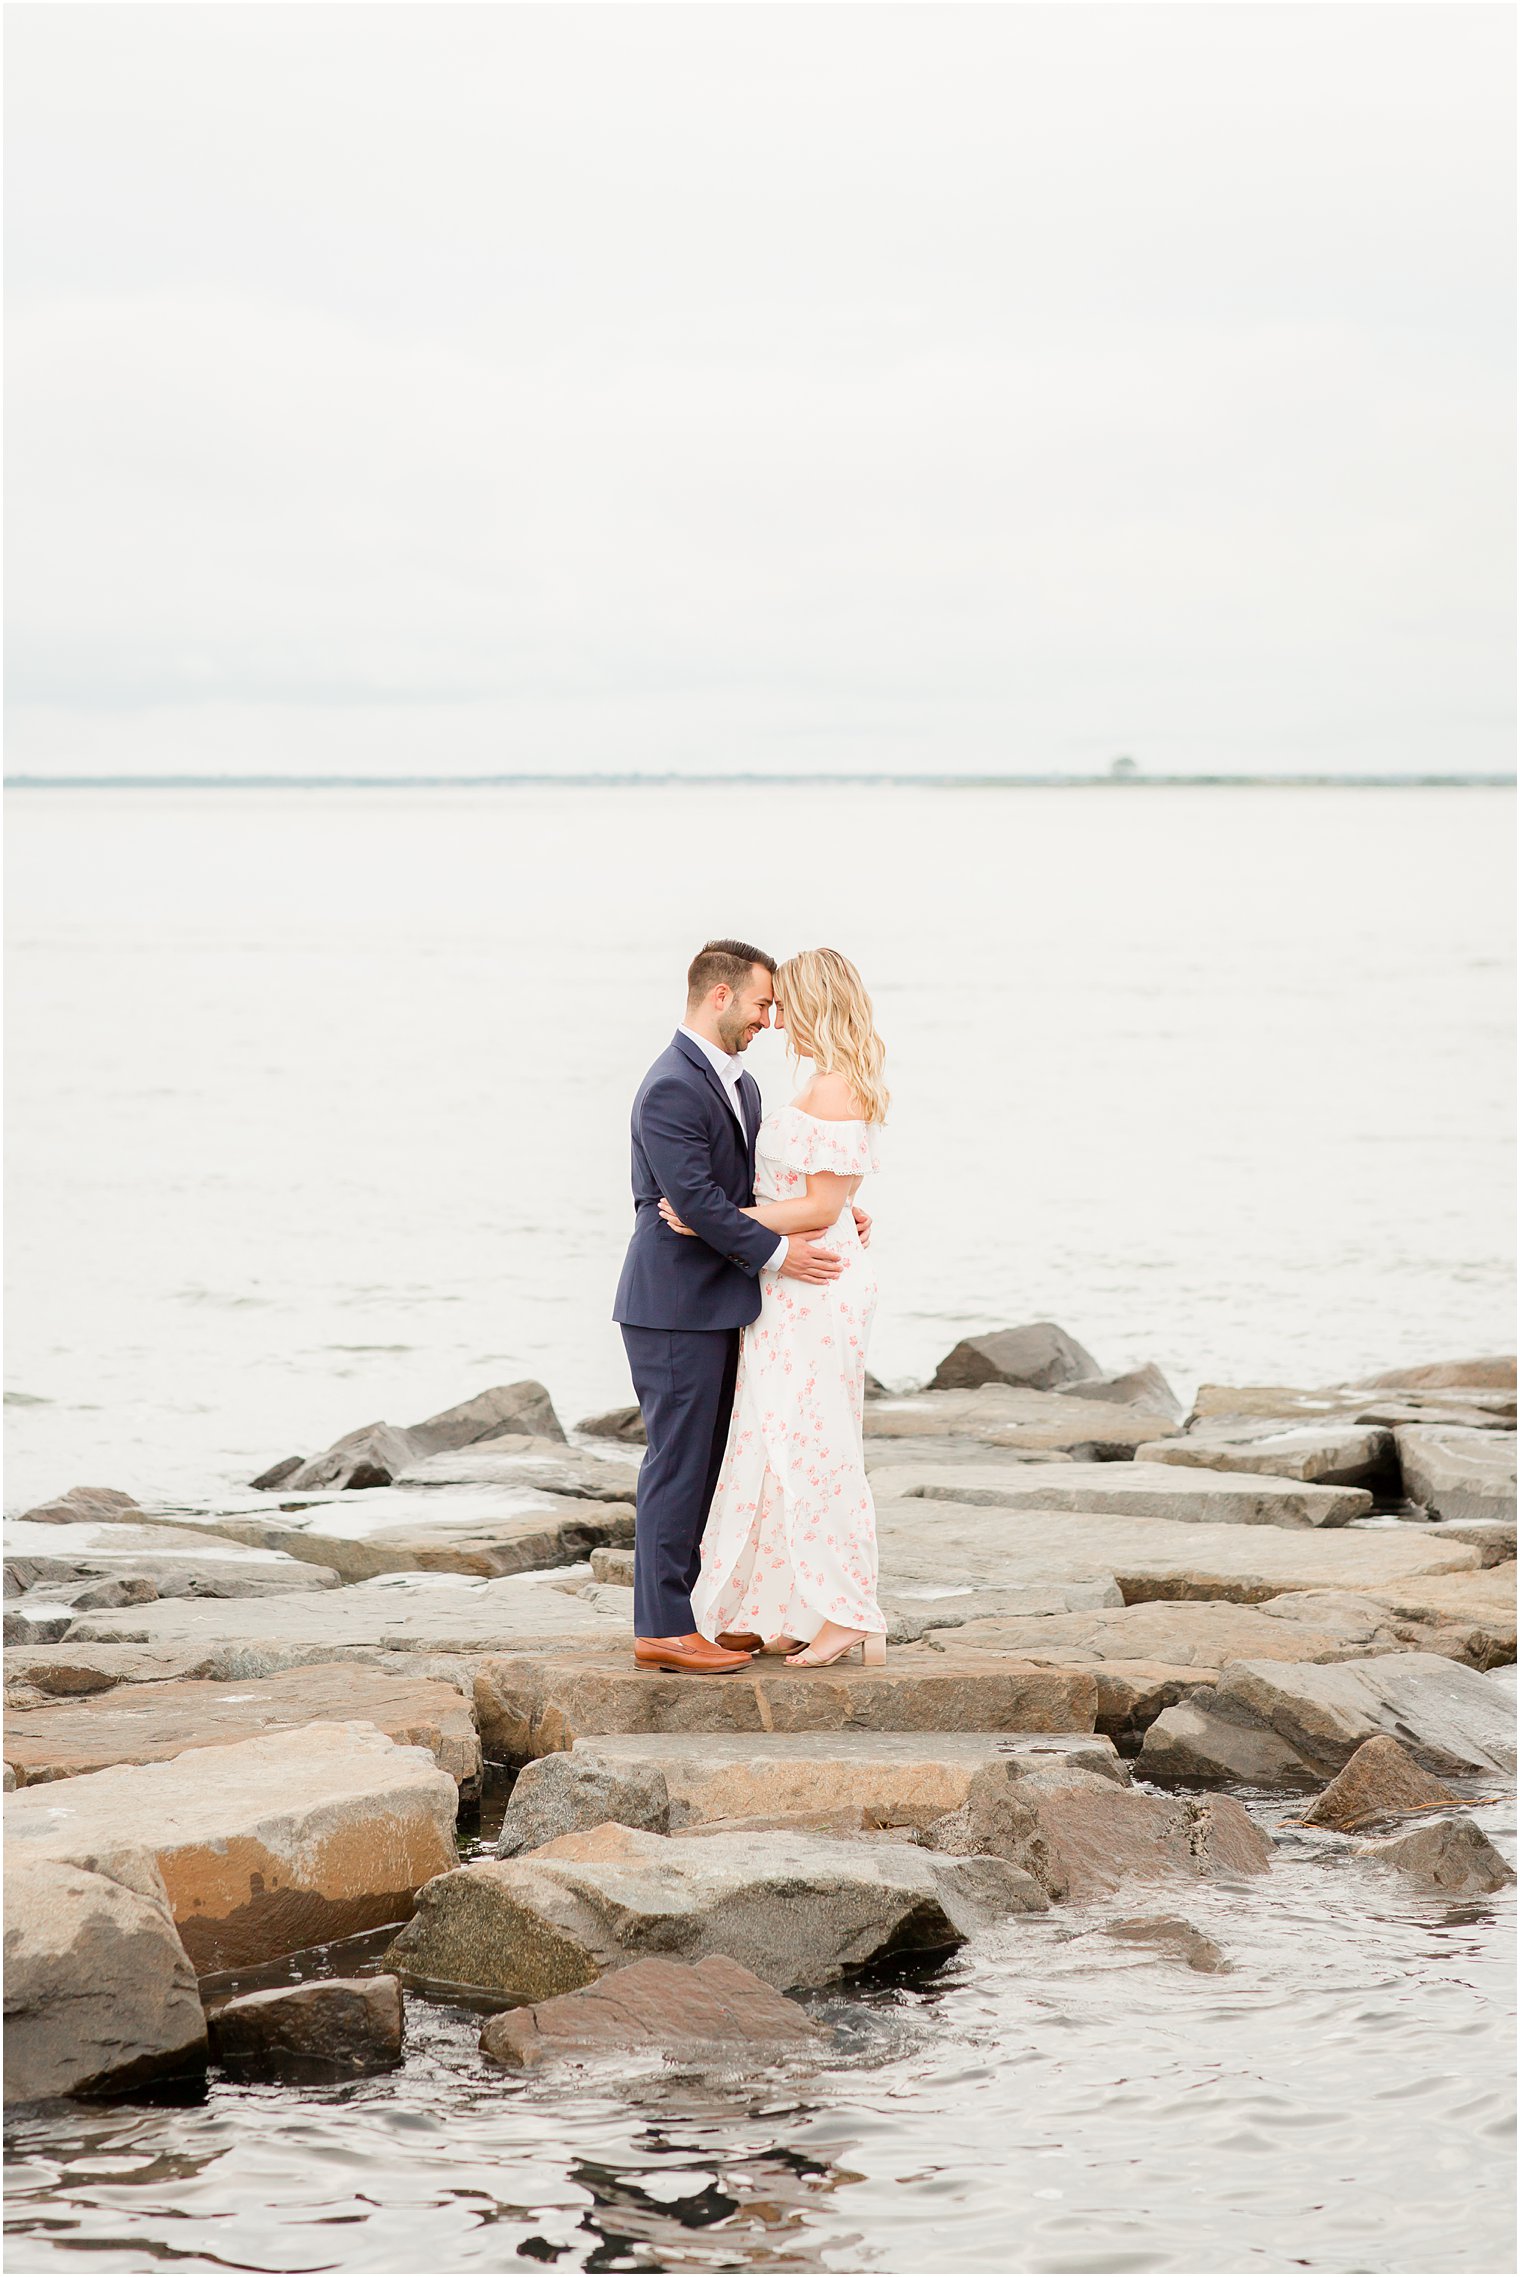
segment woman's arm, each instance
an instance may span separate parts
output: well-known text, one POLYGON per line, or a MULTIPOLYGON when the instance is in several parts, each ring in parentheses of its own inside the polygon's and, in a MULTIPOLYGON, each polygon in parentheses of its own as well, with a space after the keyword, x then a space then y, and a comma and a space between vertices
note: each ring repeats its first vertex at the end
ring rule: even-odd
MULTIPOLYGON (((794 1200, 772 1201, 747 1207, 738 1213, 753 1220, 772 1233, 790 1235, 824 1230, 835 1224, 860 1182, 858 1178, 827 1174, 807 1174, 807 1194, 794 1200)), ((681 1219, 667 1196, 660 1204, 661 1215, 675 1230, 686 1232, 694 1230, 681 1219)))

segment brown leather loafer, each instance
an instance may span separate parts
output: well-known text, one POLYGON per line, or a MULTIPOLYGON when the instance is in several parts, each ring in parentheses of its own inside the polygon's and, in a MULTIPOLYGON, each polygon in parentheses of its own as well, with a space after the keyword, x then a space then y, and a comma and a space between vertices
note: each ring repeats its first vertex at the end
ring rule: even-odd
POLYGON ((718 1645, 725 1650, 753 1654, 762 1649, 764 1641, 760 1636, 746 1632, 726 1632, 720 1634, 717 1640, 718 1645))
POLYGON ((749 1665, 750 1654, 723 1649, 699 1634, 694 1633, 678 1637, 634 1638, 634 1658, 640 1667, 678 1672, 707 1673, 731 1672, 749 1665))

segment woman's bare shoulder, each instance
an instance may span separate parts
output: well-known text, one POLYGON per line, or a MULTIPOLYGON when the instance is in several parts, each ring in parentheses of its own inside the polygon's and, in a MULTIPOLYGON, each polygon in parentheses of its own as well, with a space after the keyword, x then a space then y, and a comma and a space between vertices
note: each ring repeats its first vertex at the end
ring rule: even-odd
POLYGON ((815 1075, 796 1102, 803 1110, 819 1119, 848 1121, 863 1120, 861 1104, 843 1074, 827 1072, 815 1075))

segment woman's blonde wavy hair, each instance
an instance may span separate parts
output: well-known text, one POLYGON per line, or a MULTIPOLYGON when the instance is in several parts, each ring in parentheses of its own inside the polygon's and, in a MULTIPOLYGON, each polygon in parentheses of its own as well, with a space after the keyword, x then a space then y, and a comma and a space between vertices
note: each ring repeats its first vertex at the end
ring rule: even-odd
POLYGON ((811 1060, 819 1073, 837 1073, 845 1079, 864 1110, 864 1119, 873 1124, 885 1122, 891 1096, 882 1078, 885 1051, 875 1026, 872 1002, 854 965, 838 951, 822 948, 798 953, 775 968, 775 991, 794 1054, 811 1060))

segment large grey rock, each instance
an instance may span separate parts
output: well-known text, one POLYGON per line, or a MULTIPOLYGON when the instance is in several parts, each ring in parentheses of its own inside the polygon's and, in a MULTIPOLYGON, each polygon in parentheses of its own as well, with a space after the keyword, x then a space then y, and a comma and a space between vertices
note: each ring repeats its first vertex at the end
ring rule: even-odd
POLYGON ((561 1836, 611 1822, 661 1834, 670 1830, 670 1801, 663 1770, 637 1762, 620 1767, 600 1764, 572 1753, 551 1754, 526 1765, 515 1782, 495 1850, 499 1857, 515 1856, 561 1836))
POLYGON ((1431 1654, 1406 1653, 1333 1663, 1237 1662, 1223 1671, 1216 1696, 1221 1711, 1275 1731, 1315 1772, 1332 1774, 1342 1768, 1365 1740, 1383 1732, 1399 1738, 1422 1767, 1443 1777, 1461 1773, 1513 1774, 1516 1762, 1514 1724, 1485 1676, 1461 1663, 1431 1654))
POLYGON ((1284 1424, 1274 1420, 1198 1425, 1184 1435, 1145 1443, 1136 1449, 1135 1461, 1145 1464, 1175 1464, 1198 1469, 1260 1474, 1324 1485, 1363 1486, 1373 1490, 1396 1485, 1398 1474, 1392 1433, 1387 1429, 1345 1421, 1284 1424))
POLYGON ((1431 1821, 1386 1840, 1358 1844, 1357 1854, 1400 1871, 1405 1877, 1433 1891, 1452 1896, 1488 1894, 1516 1883, 1516 1873, 1473 1820, 1464 1816, 1431 1821))
POLYGON ((768 1832, 689 1843, 609 1825, 561 1838, 525 1857, 470 1865, 429 1884, 386 1958, 407 1977, 427 1982, 467 1985, 529 2002, 576 1990, 627 1961, 656 1956, 692 1961, 723 1953, 778 1989, 821 1985, 888 1953, 947 1950, 995 1920, 1043 1907, 1043 1895, 1027 1875, 991 1858, 946 1859, 914 1847, 768 1832))
POLYGON ((119 2092, 205 2067, 206 2031, 194 1972, 174 1924, 161 1880, 148 1859, 139 1857, 122 1873, 94 1871, 61 1859, 33 1855, 20 1846, 7 1851, 5 1866, 4 2092, 7 2103, 94 2092, 119 2092))
POLYGON ((1515 1434, 1412 1426, 1398 1429, 1395 1435, 1406 1495, 1441 1520, 1515 1519, 1516 1513, 1516 1438, 1515 1434))
POLYGON ((367 1723, 315 1724, 230 1745, 198 1748, 165 1762, 119 1767, 5 1795, 6 1852, 13 1860, 48 1859, 147 1887, 156 1869, 185 1949, 200 1972, 253 1965, 403 1918, 421 1884, 454 1865, 455 1783, 422 1748, 398 1747, 367 1723))
POLYGON ((493 1389, 412 1425, 398 1428, 382 1421, 358 1427, 292 1471, 284 1461, 260 1477, 286 1491, 325 1488, 357 1489, 388 1485, 411 1465, 428 1456, 508 1435, 530 1435, 563 1443, 565 1436, 546 1388, 537 1382, 527 1380, 493 1389))
POLYGON ((1164 1415, 1180 1423, 1184 1414, 1183 1404, 1171 1387, 1161 1370, 1152 1362, 1139 1368, 1118 1374, 1083 1377, 1056 1387, 1060 1396, 1091 1400, 1104 1400, 1132 1406, 1146 1413, 1164 1415))
MULTIPOLYGON (((173 1597, 241 1598, 339 1586, 337 1572, 274 1552, 253 1553, 219 1545, 208 1554, 93 1551, 69 1557, 21 1556, 6 1560, 7 1595, 13 1599, 12 1579, 34 1599, 55 1596, 78 1612, 107 1609, 114 1605, 173 1597), (119 1596, 93 1594, 95 1589, 137 1583, 151 1584, 119 1596)), ((173 1540, 168 1527, 153 1530, 161 1538, 173 1540)), ((112 1530, 124 1535, 135 1530, 120 1526, 112 1530)))
POLYGON ((965 1389, 991 1381, 1047 1390, 1061 1384, 1102 1375, 1102 1369, 1090 1353, 1054 1322, 1038 1322, 1020 1327, 997 1330, 961 1341, 941 1362, 931 1382, 931 1389, 965 1389))
POLYGON ((217 2060, 237 2078, 313 2083, 330 2082, 382 2072, 399 2064, 403 2053, 404 2013, 400 1981, 391 1974, 363 1978, 327 1979, 248 1993, 221 2004, 209 2017, 211 2044, 217 2060))
POLYGON ((541 1437, 506 1434, 477 1444, 423 1455, 398 1475, 397 1486, 506 1486, 555 1502, 574 1500, 605 1503, 630 1503, 635 1497, 639 1465, 625 1456, 606 1458, 541 1437))
POLYGON ((658 2048, 689 2061, 706 2056, 728 2061, 742 2052, 773 2054, 817 2046, 827 2037, 802 2008, 726 1956, 713 1955, 694 1963, 650 1959, 617 1969, 587 1988, 507 2011, 489 2020, 480 2033, 481 2052, 502 2065, 528 2069, 551 2061, 658 2048))
POLYGON ((1372 1496, 1361 1488, 1317 1486, 1226 1470, 1195 1471, 1174 1465, 1136 1461, 1128 1463, 1079 1463, 1048 1470, 1011 1465, 1006 1471, 948 1467, 941 1473, 924 1466, 875 1472, 872 1490, 886 1498, 941 1500, 975 1506, 1096 1514, 1123 1514, 1186 1523, 1296 1527, 1338 1527, 1372 1510, 1372 1496))

